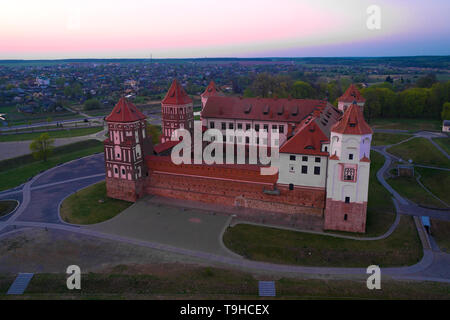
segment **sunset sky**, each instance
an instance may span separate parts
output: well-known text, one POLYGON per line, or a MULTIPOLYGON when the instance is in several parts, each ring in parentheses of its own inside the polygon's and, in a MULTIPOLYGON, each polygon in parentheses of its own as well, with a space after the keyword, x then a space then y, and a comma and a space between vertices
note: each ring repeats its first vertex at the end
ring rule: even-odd
POLYGON ((410 55, 450 55, 450 19, 446 18, 450 10, 450 0, 286 0, 208 0, 13 0, 0 0, 0 59, 108 58, 147 58, 152 54, 154 58, 227 57, 294 57, 317 56, 387 56, 410 55), (369 30, 366 23, 369 16, 366 11, 373 3, 381 8, 381 30, 369 30))

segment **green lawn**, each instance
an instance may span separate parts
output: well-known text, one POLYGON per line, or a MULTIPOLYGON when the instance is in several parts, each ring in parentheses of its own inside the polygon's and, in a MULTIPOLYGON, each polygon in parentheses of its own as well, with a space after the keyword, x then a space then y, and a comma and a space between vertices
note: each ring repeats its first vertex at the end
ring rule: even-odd
POLYGON ((95 140, 87 140, 85 141, 79 142, 56 148, 53 151, 53 155, 45 162, 35 160, 32 155, 27 155, 11 159, 0 161, 0 191, 9 189, 17 186, 25 182, 42 171, 50 169, 58 164, 67 162, 76 159, 97 153, 103 152, 104 147, 102 142, 95 140))
POLYGON ((436 138, 432 140, 435 142, 445 150, 448 155, 450 155, 450 138, 436 138))
POLYGON ((435 131, 441 131, 442 121, 438 120, 430 119, 418 119, 396 118, 390 119, 374 119, 369 123, 375 129, 394 129, 399 130, 420 131, 424 130, 435 131))
POLYGON ((400 194, 415 203, 420 205, 439 208, 444 208, 445 206, 443 204, 428 193, 419 185, 414 177, 394 177, 387 180, 388 183, 400 194))
MULTIPOLYGON (((84 136, 94 134, 99 132, 103 130, 103 127, 91 127, 89 128, 70 129, 55 131, 48 131, 49 136, 52 138, 68 138, 73 137, 84 136)), ((3 135, 0 134, 0 142, 23 141, 32 140, 40 136, 44 132, 36 132, 34 133, 13 134, 3 135)))
POLYGON ((426 168, 415 168, 415 171, 419 173, 421 177, 420 180, 425 187, 429 190, 436 196, 445 202, 450 205, 450 194, 449 190, 450 180, 450 172, 446 171, 426 168))
MULTIPOLYGON (((68 291, 66 285, 67 274, 35 274, 23 296, 8 296, 4 294, 14 280, 15 275, 0 275, 0 299, 134 299, 202 299, 258 299, 258 279, 251 274, 244 272, 211 267, 182 265, 177 268, 167 264, 161 266, 162 271, 149 270, 145 273, 137 271, 130 267, 124 265, 118 266, 110 273, 88 273, 82 275, 82 290, 68 291)), ((300 279, 282 278, 276 281, 277 299, 433 299, 448 299, 450 288, 450 284, 429 282, 416 282, 383 280, 381 290, 367 290, 366 281, 362 280, 300 279)))
POLYGON ((415 138, 399 145, 394 146, 388 149, 387 151, 392 154, 400 157, 407 162, 411 158, 415 164, 429 165, 433 166, 450 168, 450 162, 431 142, 424 138, 415 138))
POLYGON ((412 265, 418 262, 422 256, 422 248, 412 216, 402 216, 399 225, 392 235, 386 239, 374 241, 365 241, 336 238, 329 236, 319 235, 244 224, 240 224, 228 229, 224 235, 224 243, 230 249, 248 259, 284 264, 311 266, 348 267, 365 267, 375 264, 383 267, 412 265))
POLYGON ((450 254, 450 221, 445 221, 433 219, 431 219, 431 233, 441 250, 445 252, 450 254))
POLYGON ((106 192, 106 186, 105 182, 101 182, 80 191, 70 196, 63 201, 60 212, 61 214, 61 218, 68 223, 85 225, 99 223, 108 220, 112 218, 127 208, 132 205, 132 203, 107 197, 106 192))
POLYGON ((412 136, 408 134, 401 134, 381 133, 374 133, 372 142, 372 146, 379 146, 390 145, 395 144, 404 140, 405 140, 412 136))
POLYGON ((4 216, 10 213, 17 207, 18 203, 17 201, 7 200, 1 200, 0 203, 0 217, 4 216))

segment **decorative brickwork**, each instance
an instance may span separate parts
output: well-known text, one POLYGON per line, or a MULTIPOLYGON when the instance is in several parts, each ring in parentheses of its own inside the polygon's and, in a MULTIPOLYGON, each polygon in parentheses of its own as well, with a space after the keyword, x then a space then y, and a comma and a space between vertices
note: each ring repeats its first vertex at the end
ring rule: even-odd
POLYGON ((329 198, 326 201, 325 217, 324 228, 326 230, 336 230, 343 231, 364 233, 366 228, 366 222, 367 202, 361 203, 347 203, 340 201, 335 201, 329 198))

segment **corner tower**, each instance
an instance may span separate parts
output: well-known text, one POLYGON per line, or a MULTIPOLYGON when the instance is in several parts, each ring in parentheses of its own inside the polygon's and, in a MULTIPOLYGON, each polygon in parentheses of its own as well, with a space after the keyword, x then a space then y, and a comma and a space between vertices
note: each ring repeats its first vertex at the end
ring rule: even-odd
POLYGON ((343 112, 345 112, 349 106, 351 106, 355 101, 362 111, 366 101, 365 99, 361 94, 358 89, 354 84, 351 84, 344 94, 340 97, 338 99, 338 109, 343 112))
POLYGON ((108 127, 108 137, 104 142, 105 147, 104 152, 106 171, 106 184, 108 197, 134 202, 144 194, 144 182, 147 170, 143 156, 151 154, 152 150, 152 143, 146 132, 146 116, 139 111, 134 105, 125 98, 121 98, 110 114, 106 119, 108 127))
POLYGON ((370 148, 372 137, 372 130, 364 119, 361 108, 354 102, 345 112, 341 120, 334 125, 331 130, 331 135, 330 156, 328 165, 327 190, 324 229, 364 233, 366 228, 366 221, 370 164, 370 148))
POLYGON ((214 81, 211 81, 208 86, 205 90, 201 95, 201 99, 202 109, 204 108, 209 97, 214 96, 224 96, 223 92, 217 87, 214 81))
POLYGON ((162 101, 162 131, 161 142, 163 143, 171 140, 172 133, 177 129, 181 128, 190 131, 192 137, 194 125, 193 106, 193 102, 176 79, 172 83, 170 88, 164 99, 162 101))

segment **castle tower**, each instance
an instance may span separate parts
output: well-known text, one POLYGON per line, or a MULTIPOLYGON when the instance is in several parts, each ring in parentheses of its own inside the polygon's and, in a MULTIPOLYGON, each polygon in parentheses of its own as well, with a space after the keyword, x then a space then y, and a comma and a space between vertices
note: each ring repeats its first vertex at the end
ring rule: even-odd
POLYGON ((365 233, 370 165, 370 148, 372 137, 372 130, 364 119, 361 108, 355 102, 347 108, 341 120, 334 125, 331 130, 331 136, 330 155, 328 167, 327 186, 327 193, 324 228, 328 230, 335 230, 365 233))
POLYGON ((151 138, 146 135, 146 116, 139 111, 134 105, 125 98, 121 98, 110 114, 106 119, 110 136, 104 142, 105 147, 104 152, 106 171, 106 180, 107 194, 109 197, 134 202, 144 194, 144 182, 147 171, 144 156, 152 153, 152 145, 151 138))
POLYGON ((346 111, 349 106, 353 104, 354 100, 359 105, 362 111, 366 101, 365 99, 361 94, 358 89, 354 84, 351 84, 344 94, 339 98, 338 99, 338 109, 342 111, 346 111))
POLYGON ((162 131, 161 142, 163 143, 171 140, 172 133, 177 129, 182 128, 190 131, 193 137, 194 120, 193 111, 193 102, 176 79, 172 83, 170 88, 162 102, 162 131))
POLYGON ((209 97, 214 96, 224 96, 223 92, 217 87, 214 81, 211 81, 208 86, 205 90, 201 95, 202 110, 204 108, 209 97))

